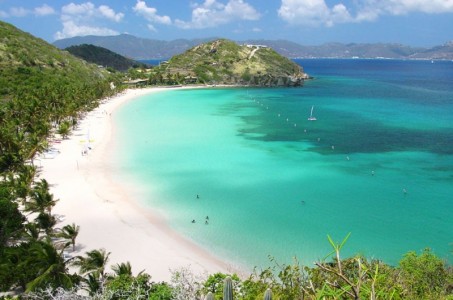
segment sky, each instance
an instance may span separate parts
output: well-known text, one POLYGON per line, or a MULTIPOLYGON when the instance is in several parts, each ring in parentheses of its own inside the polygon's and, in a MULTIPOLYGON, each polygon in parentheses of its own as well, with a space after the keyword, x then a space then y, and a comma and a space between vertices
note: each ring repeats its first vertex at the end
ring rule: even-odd
POLYGON ((88 35, 116 35, 125 33, 144 38, 163 40, 221 37, 239 41, 250 39, 288 40, 304 45, 319 45, 330 42, 353 43, 398 43, 413 46, 430 47, 443 44, 453 40, 453 0, 262 0, 97 0, 83 1, 61 0, 0 0, 0 19, 51 43, 59 39, 88 35))

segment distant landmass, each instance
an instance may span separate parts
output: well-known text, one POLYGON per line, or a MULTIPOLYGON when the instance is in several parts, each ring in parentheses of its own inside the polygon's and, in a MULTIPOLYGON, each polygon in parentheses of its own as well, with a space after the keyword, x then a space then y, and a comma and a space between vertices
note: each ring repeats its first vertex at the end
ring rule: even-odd
MULTIPOLYGON (((240 44, 251 44, 267 46, 272 48, 280 54, 289 58, 377 58, 400 59, 444 59, 448 60, 453 59, 453 40, 445 44, 430 48, 414 47, 400 44, 386 43, 376 43, 372 44, 352 43, 348 44, 336 43, 329 43, 317 46, 308 46, 285 40, 244 40, 246 41, 235 41, 240 44)), ((167 41, 141 38, 126 34, 112 36, 90 36, 76 37, 54 41, 54 45, 62 49, 75 45, 90 44, 108 49, 114 52, 135 60, 158 59, 166 59, 183 52, 199 44, 217 39, 218 38, 195 39, 180 39, 167 41)))
POLYGON ((108 49, 116 53, 135 60, 155 59, 166 59, 178 54, 182 53, 190 48, 213 39, 193 39, 191 40, 181 39, 170 41, 166 41, 140 38, 127 34, 122 34, 115 36, 89 36, 75 37, 66 39, 58 40, 53 43, 58 48, 63 49, 71 46, 85 44, 90 44, 108 49))
POLYGON ((118 71, 126 71, 130 68, 136 67, 145 66, 144 64, 120 55, 108 49, 90 44, 84 44, 80 45, 76 45, 63 49, 69 52, 73 55, 83 59, 88 62, 105 67, 114 69, 118 71))
POLYGON ((162 83, 162 80, 171 80, 173 84, 182 83, 222 84, 233 85, 264 86, 301 86, 308 75, 304 74, 303 70, 299 65, 266 46, 253 44, 239 45, 236 42, 224 39, 220 39, 213 41, 197 45, 181 54, 173 56, 170 60, 163 62, 158 66, 153 69, 153 73, 150 77, 150 82, 156 84, 162 83))

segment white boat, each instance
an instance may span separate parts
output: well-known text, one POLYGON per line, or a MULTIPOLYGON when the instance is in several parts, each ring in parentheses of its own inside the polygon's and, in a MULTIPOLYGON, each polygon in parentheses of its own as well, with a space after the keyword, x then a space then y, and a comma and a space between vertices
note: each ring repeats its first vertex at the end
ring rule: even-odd
POLYGON ((308 119, 310 121, 316 121, 317 120, 316 117, 313 116, 313 112, 314 106, 312 106, 310 116, 308 119))

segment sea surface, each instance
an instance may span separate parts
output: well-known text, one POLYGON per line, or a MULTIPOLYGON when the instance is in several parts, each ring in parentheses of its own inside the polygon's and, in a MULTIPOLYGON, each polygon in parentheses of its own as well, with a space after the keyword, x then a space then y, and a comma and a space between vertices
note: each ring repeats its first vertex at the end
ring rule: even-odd
POLYGON ((294 256, 303 264, 311 266, 331 252, 327 234, 339 244, 347 234, 352 233, 342 251, 342 257, 360 254, 396 265, 407 251, 419 251, 429 247, 440 257, 452 262, 453 240, 453 61, 350 60, 317 59, 313 60, 297 60, 314 79, 306 82, 303 88, 224 88, 171 90, 140 97, 121 108, 114 117, 118 130, 118 142, 111 165, 117 172, 117 180, 137 185, 143 202, 161 213, 172 228, 222 259, 248 269, 272 266, 269 255, 281 263, 292 263, 294 256), (312 106, 316 121, 308 121, 312 106))

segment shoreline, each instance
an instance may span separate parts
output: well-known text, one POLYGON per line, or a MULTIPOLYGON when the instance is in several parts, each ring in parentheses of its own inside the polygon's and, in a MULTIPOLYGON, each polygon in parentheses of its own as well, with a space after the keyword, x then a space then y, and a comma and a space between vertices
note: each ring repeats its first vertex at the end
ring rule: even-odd
MULTIPOLYGON (((114 128, 111 116, 119 107, 138 97, 167 90, 170 88, 146 88, 142 89, 129 89, 100 104, 98 108, 90 112, 80 121, 77 129, 72 132, 69 138, 53 145, 58 154, 51 158, 41 157, 39 161, 41 166, 41 177, 46 179, 51 186, 50 191, 58 201, 52 213, 60 218, 56 228, 74 223, 81 227, 77 238, 75 252, 68 248, 68 255, 72 257, 96 249, 104 249, 110 253, 107 270, 110 273, 110 266, 130 261, 134 275, 143 270, 151 276, 153 281, 171 281, 171 270, 177 270, 188 267, 196 275, 219 272, 228 273, 238 272, 237 268, 223 261, 170 228, 162 216, 150 208, 142 205, 134 188, 116 183, 111 177, 111 170, 108 165, 109 150, 113 145, 114 128), (89 143, 90 151, 87 147, 87 139, 89 143)), ((175 87, 179 89, 197 87, 175 87)))

